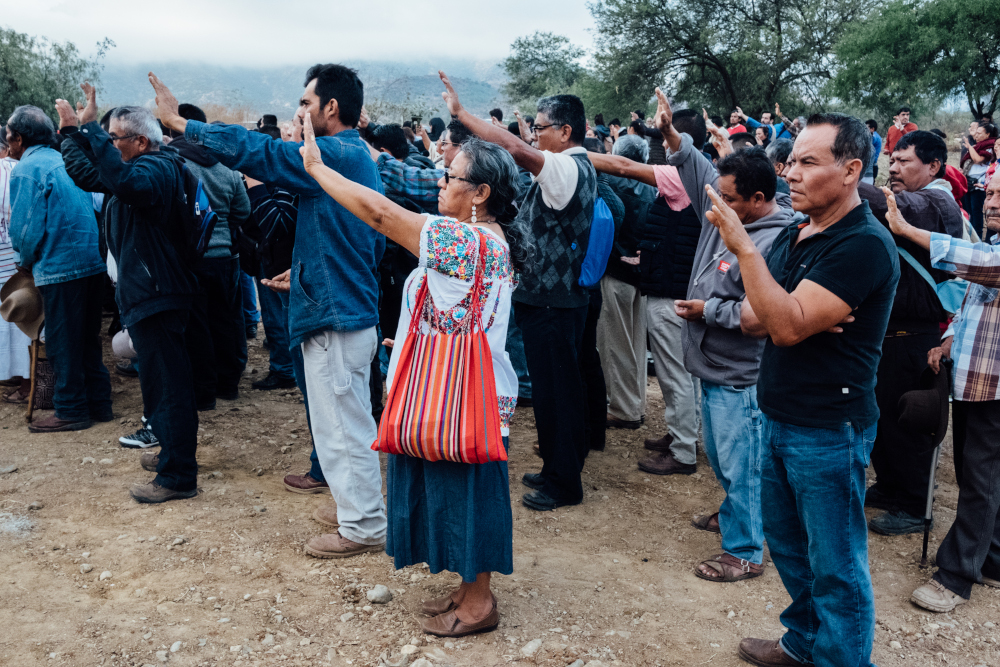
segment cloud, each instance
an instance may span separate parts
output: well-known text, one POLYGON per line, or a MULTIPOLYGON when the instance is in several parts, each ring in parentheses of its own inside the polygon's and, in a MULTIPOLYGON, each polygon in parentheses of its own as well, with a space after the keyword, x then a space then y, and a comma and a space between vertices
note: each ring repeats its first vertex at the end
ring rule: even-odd
POLYGON ((73 41, 84 54, 90 54, 98 41, 109 36, 117 45, 108 58, 115 62, 189 61, 253 67, 345 59, 390 60, 430 56, 465 57, 478 60, 505 57, 513 40, 539 29, 565 35, 581 46, 592 44, 588 30, 594 25, 584 0, 557 0, 543 4, 530 0, 514 0, 504 3, 462 0, 353 2, 338 0, 298 0, 294 2, 265 2, 261 0, 176 0, 168 4, 143 0, 89 0, 83 3, 60 0, 36 0, 30 3, 8 3, 2 18, 8 27, 56 41, 73 41))

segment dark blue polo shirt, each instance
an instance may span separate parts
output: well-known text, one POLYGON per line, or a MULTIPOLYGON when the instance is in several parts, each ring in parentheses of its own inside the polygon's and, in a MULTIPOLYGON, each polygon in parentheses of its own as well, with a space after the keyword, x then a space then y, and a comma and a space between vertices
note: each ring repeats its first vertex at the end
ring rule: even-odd
POLYGON ((874 392, 882 345, 899 276, 898 255, 891 234, 872 214, 867 202, 863 202, 843 218, 823 231, 796 243, 799 232, 807 223, 789 225, 776 237, 767 261, 772 277, 791 294, 802 280, 809 280, 832 292, 853 308, 854 322, 843 325, 843 333, 820 332, 793 346, 780 348, 768 339, 763 353, 758 384, 758 398, 761 409, 774 420, 807 427, 837 429, 847 422, 863 428, 876 422, 879 414, 874 392))

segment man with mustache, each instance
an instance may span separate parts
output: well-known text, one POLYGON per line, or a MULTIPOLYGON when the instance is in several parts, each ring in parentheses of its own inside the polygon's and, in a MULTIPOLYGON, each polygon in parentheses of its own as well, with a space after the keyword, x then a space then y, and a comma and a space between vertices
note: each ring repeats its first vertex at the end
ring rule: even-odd
MULTIPOLYGON (((869 521, 869 529, 881 535, 898 535, 921 532, 934 446, 930 435, 916 435, 898 425, 900 396, 915 387, 926 367, 926 352, 939 344, 940 326, 947 318, 935 291, 917 269, 917 264, 938 283, 951 278, 945 272, 932 268, 930 253, 908 240, 895 237, 900 257, 900 277, 882 349, 875 393, 880 413, 871 461, 878 481, 866 491, 865 506, 887 510, 869 521)), ((947 148, 943 138, 926 131, 913 131, 900 138, 890 158, 889 183, 901 213, 915 228, 962 238, 964 220, 945 175, 947 148)), ((881 190, 862 181, 858 187, 859 196, 868 202, 876 218, 886 225, 887 201, 881 190)))
POLYGON ((953 427, 956 476, 959 484, 959 497, 955 521, 939 547, 936 559, 938 570, 930 581, 914 591, 910 599, 919 606, 934 612, 949 612, 970 598, 973 583, 1000 588, 1000 449, 995 445, 1000 439, 1000 369, 996 345, 1000 334, 1000 205, 1000 179, 994 179, 987 188, 984 210, 988 241, 975 244, 947 235, 919 229, 905 220, 890 197, 888 219, 893 233, 929 250, 933 266, 970 281, 964 302, 945 333, 942 345, 928 352, 928 364, 939 373, 941 359, 953 359, 953 427))

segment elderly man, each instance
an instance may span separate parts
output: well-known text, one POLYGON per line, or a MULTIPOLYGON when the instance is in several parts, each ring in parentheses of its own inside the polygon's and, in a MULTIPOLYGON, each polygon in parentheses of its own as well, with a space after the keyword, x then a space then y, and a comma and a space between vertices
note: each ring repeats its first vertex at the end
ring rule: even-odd
MULTIPOLYGON (((605 275, 601 280, 602 312, 597 324, 597 344, 605 375, 608 395, 607 422, 608 427, 636 429, 641 426, 645 414, 647 377, 646 360, 646 298, 639 290, 641 275, 638 263, 638 250, 649 211, 657 197, 657 189, 650 184, 614 175, 607 175, 605 180, 624 205, 624 220, 609 258, 605 275)), ((613 154, 645 166, 649 156, 649 143, 642 138, 634 135, 625 135, 614 144, 613 154)))
POLYGON ((60 153, 54 149, 56 134, 52 122, 40 108, 22 105, 14 111, 7 124, 7 140, 12 158, 20 160, 13 170, 10 183, 11 201, 10 235, 17 265, 30 271, 44 299, 46 353, 55 373, 54 415, 28 425, 32 433, 89 429, 93 421, 110 421, 112 417, 110 377, 103 363, 100 333, 105 265, 98 248, 98 234, 91 197, 76 186, 67 173, 60 153))
MULTIPOLYGON (((211 125, 179 116, 177 99, 161 81, 150 74, 163 124, 201 146, 226 166, 300 196, 291 269, 264 284, 277 290, 290 292, 290 344, 301 344, 314 442, 325 478, 336 502, 336 514, 320 513, 321 523, 337 530, 308 540, 305 551, 317 558, 341 558, 384 549, 387 526, 378 454, 370 449, 377 435, 369 390, 371 364, 377 348, 378 292, 376 269, 385 246, 385 238, 337 204, 304 169, 298 145, 274 140, 236 125, 211 125)), ((356 130, 363 105, 363 87, 354 70, 335 64, 319 64, 308 69, 297 116, 310 114, 325 163, 351 179, 381 193, 383 188, 368 148, 356 130)))
POLYGON ((761 495, 764 533, 773 561, 792 600, 780 618, 788 631, 780 640, 744 639, 739 645, 739 657, 761 667, 813 664, 823 667, 870 666, 875 619, 864 510, 865 469, 875 435, 878 412, 874 389, 882 344, 899 275, 897 254, 892 238, 857 194, 857 184, 871 155, 870 136, 860 120, 840 113, 814 114, 795 143, 787 174, 793 206, 809 219, 784 228, 776 238, 767 260, 759 253, 737 214, 712 190, 713 210, 706 214, 740 264, 746 295, 741 315, 743 329, 750 334, 768 336, 761 363, 757 397, 764 417, 761 495))
POLYGON ((537 149, 510 133, 474 116, 463 107, 445 74, 439 73, 448 91, 445 95, 452 115, 477 136, 508 149, 517 164, 536 176, 522 203, 518 217, 528 226, 538 250, 535 270, 523 276, 513 298, 517 323, 522 332, 533 395, 533 405, 543 466, 540 473, 526 473, 521 482, 536 491, 524 495, 521 502, 530 509, 547 512, 561 506, 579 504, 584 499, 581 473, 589 448, 585 424, 585 384, 579 368, 590 295, 578 281, 586 251, 597 192, 597 177, 584 146, 586 120, 582 101, 573 95, 557 95, 540 99, 534 127, 537 149))
POLYGON ((953 427, 956 476, 960 485, 956 519, 938 549, 936 560, 938 568, 931 581, 912 592, 911 600, 922 608, 939 613, 948 612, 969 600, 974 583, 1000 588, 1000 446, 1000 372, 997 367, 996 343, 1000 336, 1000 245, 1000 179, 993 179, 987 189, 984 213, 988 243, 972 244, 951 235, 927 231, 908 223, 890 201, 888 218, 893 232, 929 252, 934 267, 970 281, 964 302, 944 335, 943 344, 928 351, 928 362, 935 372, 941 372, 940 359, 953 358, 953 427))
MULTIPOLYGON (((934 448, 931 435, 916 434, 899 426, 899 399, 906 392, 915 388, 926 367, 927 352, 939 343, 941 322, 948 320, 934 289, 927 279, 928 274, 937 284, 951 277, 932 267, 929 251, 903 238, 896 238, 900 259, 900 277, 882 350, 876 389, 879 418, 871 462, 876 473, 876 483, 866 491, 865 505, 887 510, 870 521, 870 529, 885 536, 921 532, 934 448)), ((944 177, 948 150, 943 139, 925 130, 907 133, 898 141, 890 159, 889 182, 901 213, 915 228, 961 238, 965 221, 944 177)), ((862 182, 858 188, 859 196, 868 202, 876 217, 884 222, 887 209, 886 197, 880 189, 862 182)))
POLYGON ((105 132, 97 122, 96 90, 86 82, 87 106, 80 114, 81 128, 67 139, 76 142, 86 153, 111 198, 105 216, 109 251, 117 266, 116 296, 123 325, 127 328, 137 352, 144 409, 161 445, 160 454, 146 453, 139 459, 143 468, 158 473, 152 482, 131 488, 130 494, 139 503, 158 503, 197 495, 197 470, 196 455, 198 421, 191 364, 184 338, 197 281, 188 266, 182 207, 184 188, 178 154, 162 150, 162 132, 156 118, 144 107, 118 107, 111 113, 110 132, 105 132))

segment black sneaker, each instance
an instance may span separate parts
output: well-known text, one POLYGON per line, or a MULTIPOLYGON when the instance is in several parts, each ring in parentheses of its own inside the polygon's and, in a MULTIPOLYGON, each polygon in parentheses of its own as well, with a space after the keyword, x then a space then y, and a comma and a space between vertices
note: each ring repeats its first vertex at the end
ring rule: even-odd
POLYGON ((287 389, 297 387, 294 378, 283 377, 273 372, 269 372, 262 380, 254 381, 251 385, 253 389, 265 391, 279 389, 287 389))
POLYGON ((552 511, 559 507, 580 504, 581 501, 573 502, 562 501, 554 499, 541 491, 537 490, 533 492, 522 496, 522 502, 524 506, 537 511, 552 511))
POLYGON ((245 327, 245 335, 247 340, 251 340, 256 339, 258 331, 258 327, 257 323, 251 323, 245 327))
POLYGON ((119 438, 120 445, 124 448, 130 448, 145 449, 157 446, 160 444, 153 432, 145 417, 142 417, 142 427, 131 435, 123 436, 119 438))
POLYGON ((134 378, 138 377, 138 372, 132 363, 132 359, 127 359, 120 362, 115 365, 115 372, 120 375, 134 378))

